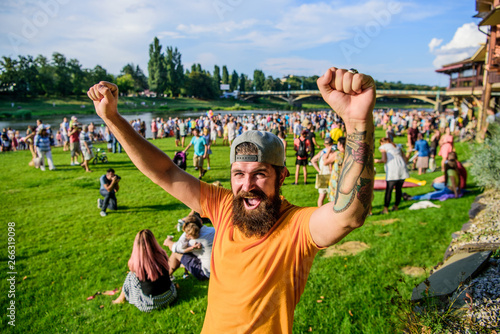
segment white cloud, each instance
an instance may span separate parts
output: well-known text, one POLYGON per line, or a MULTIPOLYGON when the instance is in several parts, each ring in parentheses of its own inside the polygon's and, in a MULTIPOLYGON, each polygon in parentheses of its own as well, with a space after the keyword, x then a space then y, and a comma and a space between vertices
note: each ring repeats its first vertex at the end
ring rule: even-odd
POLYGON ((437 48, 443 41, 443 39, 441 39, 433 38, 429 44, 428 47, 429 45, 430 52, 433 52, 435 48, 437 48))
MULTIPOLYGON (((332 64, 319 58, 329 59, 337 65, 343 58, 338 46, 338 42, 355 43, 357 34, 365 31, 369 24, 378 26, 374 34, 370 35, 371 46, 385 45, 381 48, 392 55, 398 55, 397 48, 405 48, 392 40, 388 45, 386 36, 397 30, 413 28, 420 23, 407 24, 431 15, 434 4, 428 5, 415 0, 349 0, 251 0, 172 0, 168 1, 152 0, 123 0, 119 2, 108 0, 71 1, 67 0, 1 0, 0 8, 0 56, 35 55, 42 54, 50 58, 53 52, 60 52, 68 58, 77 58, 85 68, 92 68, 98 63, 115 75, 128 63, 139 65, 147 73, 148 51, 149 45, 156 35, 162 45, 179 47, 184 64, 199 62, 206 69, 212 70, 214 64, 225 65, 244 73, 251 73, 258 65, 271 74, 320 74, 332 64), (37 27, 35 35, 21 41, 20 45, 12 45, 8 39, 9 34, 23 37, 23 25, 32 20, 34 15, 42 10, 39 3, 59 3, 57 15, 50 15, 47 23, 37 27), (226 3, 224 12, 217 11, 216 4, 226 3)), ((357 63, 370 52, 355 55, 357 63)), ((443 44, 436 44, 431 48, 435 52, 443 44)))
POLYGON ((447 44, 442 46, 439 50, 445 51, 449 50, 466 49, 472 47, 477 47, 479 43, 485 42, 486 36, 478 30, 476 23, 468 23, 458 28, 452 40, 447 44))
POLYGON ((240 22, 231 21, 223 22, 219 22, 214 24, 204 25, 188 24, 190 25, 183 24, 179 24, 176 29, 188 35, 197 35, 209 33, 217 33, 215 34, 230 33, 235 31, 248 29, 255 25, 258 21, 254 19, 249 20, 245 20, 240 22))
POLYGON ((486 37, 483 33, 479 32, 475 23, 466 23, 457 29, 451 41, 437 48, 443 41, 436 38, 433 38, 429 44, 429 49, 436 57, 432 64, 437 68, 447 64, 463 60, 464 60, 473 55, 475 51, 479 48, 480 44, 486 42, 486 37))
POLYGON ((314 60, 298 57, 289 57, 287 58, 269 58, 260 63, 259 66, 266 74, 271 73, 274 75, 278 74, 282 76, 288 75, 290 74, 307 76, 318 75, 322 75, 324 71, 333 65, 329 60, 314 60))

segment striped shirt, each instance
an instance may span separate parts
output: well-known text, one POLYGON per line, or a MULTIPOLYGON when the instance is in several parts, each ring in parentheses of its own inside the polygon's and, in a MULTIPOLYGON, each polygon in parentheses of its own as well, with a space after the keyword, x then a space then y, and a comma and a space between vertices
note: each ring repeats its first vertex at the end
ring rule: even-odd
POLYGON ((91 149, 93 148, 92 143, 90 139, 89 134, 88 132, 84 132, 82 131, 79 136, 79 139, 81 144, 82 150, 84 147, 83 142, 87 143, 88 148, 91 149))
POLYGON ((50 139, 47 135, 47 137, 38 136, 37 140, 35 145, 42 151, 46 152, 51 150, 50 143, 50 139))

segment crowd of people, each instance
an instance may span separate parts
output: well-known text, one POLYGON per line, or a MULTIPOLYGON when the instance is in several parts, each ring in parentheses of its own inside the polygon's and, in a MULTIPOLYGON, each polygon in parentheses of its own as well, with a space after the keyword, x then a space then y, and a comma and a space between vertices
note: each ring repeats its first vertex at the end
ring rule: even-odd
MULTIPOLYGON (((151 139, 156 140, 169 137, 175 137, 175 146, 185 154, 193 147, 193 166, 199 173, 198 177, 200 181, 210 168, 210 156, 214 145, 231 145, 234 140, 246 131, 255 130, 272 132, 281 139, 287 152, 287 138, 292 137, 295 156, 295 186, 299 183, 300 174, 303 173, 303 183, 307 184, 308 174, 306 166, 313 165, 318 173, 316 187, 319 193, 318 206, 324 205, 325 200, 334 201, 336 194, 336 183, 341 171, 345 141, 345 124, 337 114, 331 111, 299 112, 282 113, 218 114, 211 111, 197 118, 161 117, 153 118, 150 125, 151 139), (324 142, 322 146, 318 143, 319 139, 324 142)), ((373 111, 374 125, 385 129, 385 136, 380 143, 382 158, 377 161, 385 164, 387 185, 383 213, 387 212, 393 188, 396 192, 396 201, 392 209, 397 211, 402 195, 401 189, 409 170, 417 169, 419 175, 436 170, 436 157, 441 156, 441 170, 445 170, 449 154, 454 151, 454 140, 463 140, 474 134, 477 121, 473 118, 469 120, 467 113, 460 114, 456 110, 442 113, 413 110, 380 110, 373 111), (394 144, 394 139, 399 136, 404 136, 408 139, 405 146, 394 144)), ((106 125, 82 124, 73 116, 68 120, 65 116, 56 131, 38 119, 35 126, 28 126, 25 136, 21 136, 19 130, 3 129, 1 136, 1 151, 10 151, 28 149, 32 152, 32 165, 43 170, 56 168, 52 159, 51 146, 62 146, 64 151, 70 151, 70 166, 81 166, 86 172, 91 172, 90 163, 94 156, 94 143, 105 142, 109 152, 122 152, 122 146, 106 125)), ((146 138, 146 122, 139 119, 128 121, 132 128, 146 138)), ((492 109, 488 113, 487 125, 494 122, 497 117, 492 109)))

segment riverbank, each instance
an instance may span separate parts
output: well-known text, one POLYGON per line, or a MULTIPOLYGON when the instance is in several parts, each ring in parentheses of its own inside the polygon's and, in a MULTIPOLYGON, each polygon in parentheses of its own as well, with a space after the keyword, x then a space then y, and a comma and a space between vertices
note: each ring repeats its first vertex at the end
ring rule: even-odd
MULTIPOLYGON (((129 97, 121 97, 119 103, 120 113, 139 114, 148 112, 169 114, 190 111, 194 112, 210 110, 219 111, 248 110, 291 111, 292 107, 285 101, 267 98, 260 98, 254 101, 250 102, 233 99, 204 100, 189 98, 163 98, 129 97)), ((84 115, 95 114, 91 101, 85 96, 77 98, 41 98, 22 100, 13 100, 4 97, 0 98, 0 120, 30 120, 38 117, 55 116, 66 116, 75 114, 84 115)), ((428 109, 433 107, 428 104, 413 104, 379 102, 375 108, 412 109, 428 109)), ((304 101, 301 107, 294 107, 298 110, 314 110, 325 109, 329 107, 320 99, 304 101)))

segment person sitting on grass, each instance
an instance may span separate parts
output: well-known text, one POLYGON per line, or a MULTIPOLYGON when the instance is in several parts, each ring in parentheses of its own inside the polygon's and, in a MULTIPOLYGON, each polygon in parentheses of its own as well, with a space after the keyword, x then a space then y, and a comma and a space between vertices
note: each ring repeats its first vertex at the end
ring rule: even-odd
POLYGON ((104 196, 104 200, 99 198, 97 205, 101 210, 100 215, 103 217, 107 216, 106 209, 117 210, 117 204, 116 193, 119 189, 119 182, 121 178, 117 174, 116 176, 113 168, 108 169, 106 174, 102 175, 100 178, 100 195, 104 196))
POLYGON ((164 307, 172 303, 177 297, 177 291, 175 285, 171 283, 169 272, 169 260, 165 250, 161 248, 153 234, 149 229, 143 229, 136 235, 131 256, 128 262, 128 267, 130 271, 127 275, 120 294, 113 304, 123 303, 127 300, 131 304, 137 307, 140 311, 147 312, 164 307))
POLYGON ((421 195, 411 197, 405 193, 403 197, 406 200, 443 200, 451 198, 457 198, 462 197, 463 193, 460 186, 460 175, 457 162, 455 157, 450 153, 455 153, 450 151, 448 158, 445 162, 444 166, 444 184, 446 185, 443 189, 421 195))
MULTIPOLYGON (((455 160, 457 165, 457 169, 459 174, 459 177, 460 189, 465 189, 467 185, 467 178, 468 174, 466 169, 458 159, 456 152, 449 152, 447 160, 455 160)), ((446 187, 445 180, 445 175, 441 175, 441 176, 435 178, 432 182, 432 187, 436 190, 442 190, 446 187)))
POLYGON ((190 215, 184 219, 184 224, 182 228, 184 232, 176 243, 173 240, 173 236, 168 236, 164 242, 165 246, 169 247, 172 253, 169 259, 170 275, 172 275, 181 265, 196 278, 199 280, 208 280, 210 277, 210 266, 212 247, 215 231, 213 227, 204 226, 200 217, 196 215, 190 215))

